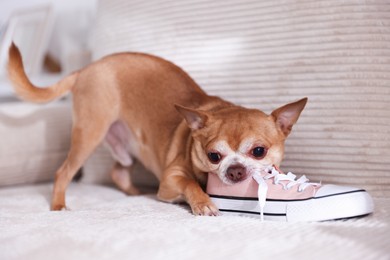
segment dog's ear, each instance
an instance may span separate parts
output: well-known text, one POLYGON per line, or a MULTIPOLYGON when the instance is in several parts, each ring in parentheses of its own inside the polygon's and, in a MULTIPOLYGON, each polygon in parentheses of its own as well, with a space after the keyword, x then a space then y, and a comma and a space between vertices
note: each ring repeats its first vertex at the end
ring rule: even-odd
POLYGON ((183 116, 186 121, 188 126, 193 130, 198 130, 204 127, 208 119, 208 115, 203 111, 185 107, 180 105, 175 104, 175 107, 179 113, 183 116))
POLYGON ((286 137, 288 136, 291 131, 293 126, 297 121, 308 100, 307 98, 304 98, 300 100, 283 106, 273 111, 271 114, 277 124, 286 137))

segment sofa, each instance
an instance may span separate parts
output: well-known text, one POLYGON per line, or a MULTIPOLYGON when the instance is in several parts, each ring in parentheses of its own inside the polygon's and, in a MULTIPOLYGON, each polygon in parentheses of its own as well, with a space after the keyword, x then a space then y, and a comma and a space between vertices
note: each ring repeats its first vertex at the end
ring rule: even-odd
POLYGON ((389 259, 390 206, 390 54, 388 47, 390 43, 390 6, 386 0, 365 1, 351 0, 306 1, 290 0, 238 1, 152 0, 148 1, 100 0, 94 25, 91 29, 90 46, 94 60, 112 53, 126 51, 151 53, 173 61, 185 70, 210 94, 217 95, 241 105, 260 109, 268 113, 279 106, 306 96, 309 102, 286 144, 285 158, 280 168, 300 175, 305 174, 310 180, 365 188, 374 198, 375 212, 364 218, 314 223, 282 223, 237 216, 205 217, 193 216, 186 204, 169 204, 156 200, 157 180, 139 164, 134 183, 143 191, 143 195, 127 196, 115 188, 107 175, 114 162, 104 146, 100 146, 84 165, 77 179, 72 182, 67 193, 67 203, 71 211, 49 212, 54 173, 66 156, 69 145, 72 119, 71 97, 45 105, 29 104, 12 99, 0 103, 0 245, 0 259, 283 259, 389 259))

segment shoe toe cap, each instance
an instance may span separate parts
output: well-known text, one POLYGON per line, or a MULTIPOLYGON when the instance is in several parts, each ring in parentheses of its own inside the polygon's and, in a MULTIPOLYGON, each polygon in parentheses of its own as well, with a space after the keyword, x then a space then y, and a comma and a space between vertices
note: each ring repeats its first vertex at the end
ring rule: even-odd
POLYGON ((335 185, 327 184, 329 185, 324 185, 319 188, 315 195, 315 197, 320 197, 333 195, 338 194, 354 192, 360 191, 364 192, 366 190, 362 189, 353 187, 345 186, 335 185))

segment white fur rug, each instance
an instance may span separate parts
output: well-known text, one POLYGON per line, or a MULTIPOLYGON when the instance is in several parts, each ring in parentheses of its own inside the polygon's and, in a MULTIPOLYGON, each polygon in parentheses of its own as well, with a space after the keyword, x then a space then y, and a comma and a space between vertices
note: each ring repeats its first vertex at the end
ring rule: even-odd
POLYGON ((157 201, 154 195, 128 197, 113 188, 101 186, 81 184, 72 184, 68 191, 67 201, 71 211, 49 212, 49 200, 51 192, 51 184, 5 188, 0 190, 0 260, 25 259, 33 260, 54 259, 182 259, 342 259, 390 259, 389 239, 390 235, 390 199, 375 199, 376 205, 375 214, 365 218, 342 221, 315 223, 288 223, 266 222, 244 217, 196 217, 191 214, 187 206, 167 204, 157 201))

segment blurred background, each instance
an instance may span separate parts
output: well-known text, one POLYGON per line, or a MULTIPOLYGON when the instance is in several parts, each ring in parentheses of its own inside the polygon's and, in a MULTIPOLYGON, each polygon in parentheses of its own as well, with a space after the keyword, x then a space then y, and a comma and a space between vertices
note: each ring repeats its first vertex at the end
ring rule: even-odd
POLYGON ((91 56, 89 45, 89 37, 93 22, 95 18, 97 5, 97 0, 90 0, 80 1, 74 0, 66 1, 44 0, 33 0, 29 1, 15 0, 2 0, 0 3, 0 100, 13 100, 12 92, 5 79, 5 73, 4 68, 7 58, 8 47, 12 38, 21 50, 27 72, 39 84, 47 85, 57 80, 63 75, 84 66, 90 62, 91 56))
MULTIPOLYGON (((286 144, 286 155, 281 169, 308 175, 313 180, 364 187, 377 195, 390 194, 389 161, 390 149, 390 5, 388 0, 363 1, 359 0, 306 0, 267 0, 261 1, 237 0, 82 0, 57 1, 53 0, 1 0, 0 5, 0 102, 0 134, 14 141, 0 147, 0 158, 10 158, 0 162, 0 167, 10 163, 5 172, 10 184, 19 175, 18 181, 26 181, 23 171, 34 169, 28 178, 43 181, 50 180, 68 150, 71 124, 70 103, 58 102, 54 104, 62 109, 57 115, 52 108, 17 102, 4 73, 7 51, 12 39, 20 47, 27 72, 36 85, 45 86, 99 58, 112 53, 127 51, 150 53, 167 59, 179 65, 193 77, 199 85, 209 93, 247 107, 257 108, 269 113, 276 108, 306 96, 309 101, 286 144), (10 150, 26 157, 22 166, 10 150), (47 150, 52 158, 50 167, 44 162, 47 150), (45 122, 46 127, 38 130, 33 129, 38 122, 45 122), (38 159, 31 157, 32 152, 34 156, 43 155, 37 168, 38 159), (16 117, 15 111, 21 111, 22 117, 16 117), (21 143, 31 144, 22 149, 21 143)), ((93 176, 106 176, 113 160, 102 147, 84 166, 85 180, 97 181, 93 176)))

